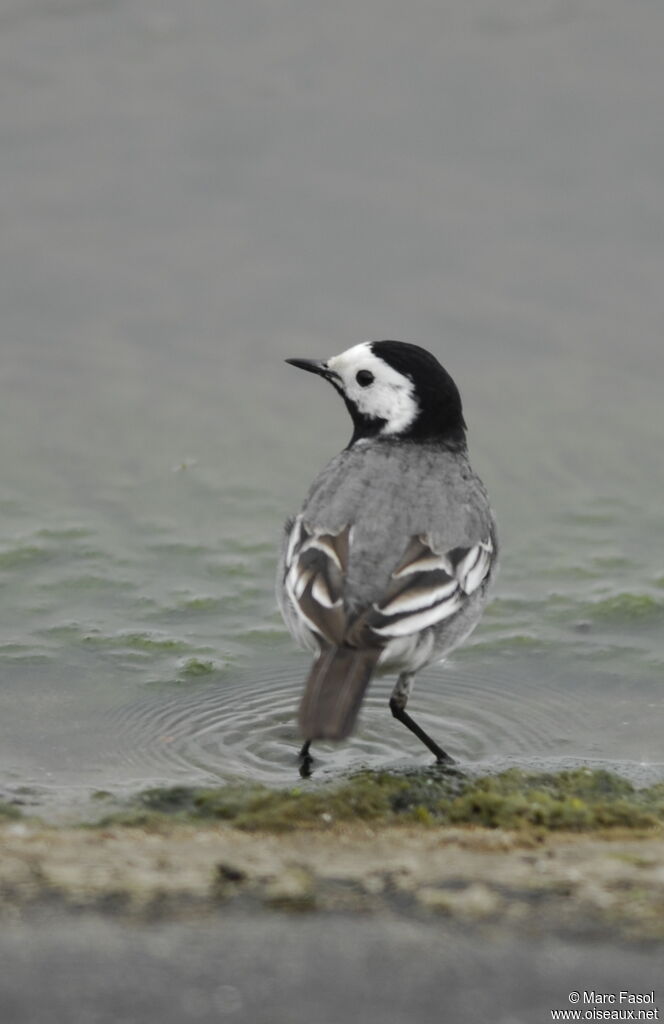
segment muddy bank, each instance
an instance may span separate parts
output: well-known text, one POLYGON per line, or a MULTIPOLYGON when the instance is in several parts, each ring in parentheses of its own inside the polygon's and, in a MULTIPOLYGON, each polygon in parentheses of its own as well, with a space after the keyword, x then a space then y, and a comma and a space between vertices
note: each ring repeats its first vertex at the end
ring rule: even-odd
POLYGON ((217 791, 163 790, 140 795, 129 806, 109 812, 100 824, 57 828, 23 818, 10 808, 0 827, 0 916, 15 920, 44 905, 103 912, 138 920, 179 918, 239 911, 263 914, 277 910, 310 913, 390 914, 413 919, 442 919, 490 931, 591 936, 609 934, 621 940, 664 940, 664 831, 660 818, 661 787, 629 793, 629 784, 602 773, 523 778, 466 781, 359 777, 338 787, 271 792, 226 788, 217 791), (454 824, 436 820, 437 801, 443 801, 442 788, 449 793, 440 815, 465 812, 469 820, 454 824), (489 808, 494 823, 490 826, 472 821, 489 808), (577 823, 574 831, 558 805, 561 799, 577 823), (511 807, 511 828, 495 824, 511 807))

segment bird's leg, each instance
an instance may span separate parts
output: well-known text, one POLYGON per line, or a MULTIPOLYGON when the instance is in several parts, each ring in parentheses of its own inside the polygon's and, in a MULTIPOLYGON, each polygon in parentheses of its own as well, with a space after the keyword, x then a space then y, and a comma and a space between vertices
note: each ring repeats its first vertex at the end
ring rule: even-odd
POLYGON ((299 773, 302 778, 308 778, 311 774, 311 767, 313 763, 313 758, 309 752, 312 740, 307 740, 302 747, 298 754, 299 768, 299 773))
POLYGON ((438 764, 455 764, 454 759, 449 755, 433 740, 422 729, 405 710, 415 675, 403 672, 398 678, 390 698, 389 704, 392 715, 406 726, 412 733, 418 737, 435 756, 438 764))

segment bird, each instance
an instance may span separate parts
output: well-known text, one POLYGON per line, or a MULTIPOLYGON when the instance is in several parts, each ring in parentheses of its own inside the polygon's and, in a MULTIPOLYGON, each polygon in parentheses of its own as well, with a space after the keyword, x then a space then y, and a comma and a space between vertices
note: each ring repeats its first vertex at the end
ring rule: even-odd
POLYGON ((433 354, 418 345, 394 340, 364 341, 324 361, 292 357, 285 362, 327 380, 343 399, 354 426, 349 444, 316 476, 299 512, 286 521, 278 560, 277 601, 286 625, 298 645, 314 654, 299 709, 299 730, 304 742, 298 754, 300 774, 308 778, 314 765, 310 747, 317 740, 343 741, 352 733, 366 690, 375 674, 397 674, 389 700, 390 713, 424 743, 440 765, 454 765, 454 759, 412 719, 406 710, 415 674, 431 663, 442 660, 469 636, 482 615, 497 565, 498 545, 495 519, 484 484, 470 466, 461 396, 454 380, 433 354))

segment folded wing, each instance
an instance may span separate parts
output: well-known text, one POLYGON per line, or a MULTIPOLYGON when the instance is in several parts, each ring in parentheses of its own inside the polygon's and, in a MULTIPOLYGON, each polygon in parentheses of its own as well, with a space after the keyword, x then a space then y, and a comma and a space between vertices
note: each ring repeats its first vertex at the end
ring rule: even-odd
POLYGON ((361 615, 351 628, 351 633, 359 636, 379 638, 384 644, 395 638, 408 636, 439 624, 457 614, 471 597, 487 582, 492 567, 494 548, 490 537, 470 547, 456 547, 442 554, 434 551, 427 536, 419 535, 411 538, 401 560, 393 571, 384 596, 361 615))
POLYGON ((352 549, 352 528, 348 525, 336 534, 326 533, 306 525, 298 516, 290 529, 285 562, 285 585, 288 596, 298 616, 324 643, 357 648, 383 648, 393 639, 410 635, 439 624, 457 614, 471 597, 488 582, 494 558, 494 546, 490 536, 469 547, 457 547, 442 553, 435 551, 428 536, 418 535, 411 538, 392 573, 381 598, 350 619, 344 604, 344 584, 352 549))
POLYGON ((347 626, 347 617, 344 609, 343 590, 348 564, 350 541, 350 528, 346 527, 336 535, 314 530, 304 524, 299 515, 294 521, 289 535, 285 563, 285 588, 292 605, 301 620, 323 640, 330 644, 339 645, 343 644, 347 626))

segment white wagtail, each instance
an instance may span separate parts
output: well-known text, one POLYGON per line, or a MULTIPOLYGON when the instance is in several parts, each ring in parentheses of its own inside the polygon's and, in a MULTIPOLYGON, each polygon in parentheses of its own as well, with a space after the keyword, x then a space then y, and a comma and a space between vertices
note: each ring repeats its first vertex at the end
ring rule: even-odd
POLYGON ((312 759, 308 749, 315 739, 342 740, 352 731, 368 683, 377 670, 399 672, 389 703, 392 715, 408 727, 443 764, 454 760, 405 713, 415 673, 431 662, 442 659, 471 633, 481 616, 498 555, 495 522, 483 484, 469 465, 461 398, 454 381, 433 355, 416 345, 387 340, 360 343, 325 362, 292 358, 286 362, 329 380, 344 400, 355 427, 349 445, 327 464, 312 485, 300 513, 286 523, 278 576, 278 598, 282 615, 296 642, 315 653, 299 712, 299 726, 305 742, 300 752, 300 773, 309 774, 312 759))

